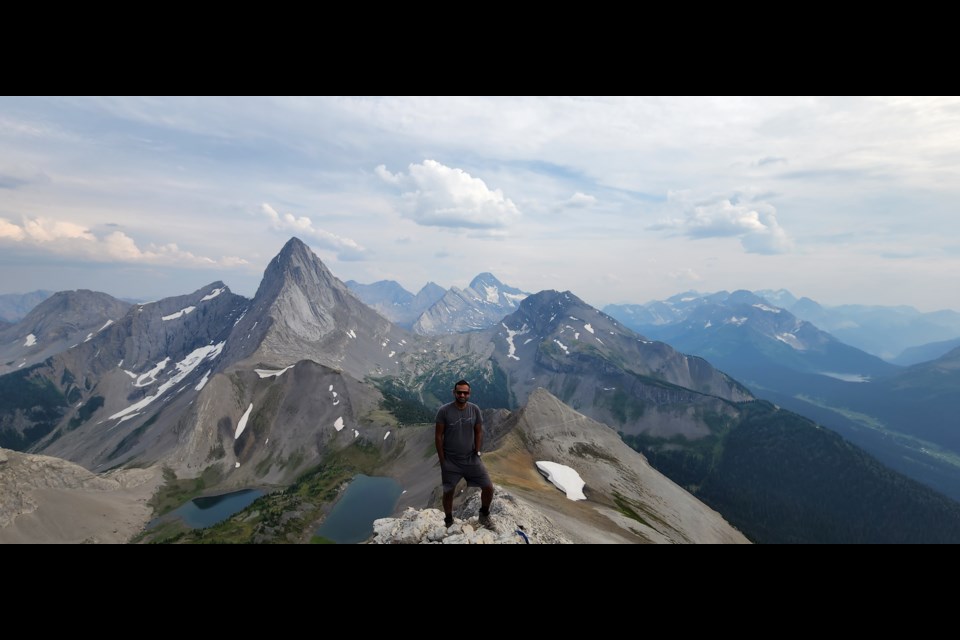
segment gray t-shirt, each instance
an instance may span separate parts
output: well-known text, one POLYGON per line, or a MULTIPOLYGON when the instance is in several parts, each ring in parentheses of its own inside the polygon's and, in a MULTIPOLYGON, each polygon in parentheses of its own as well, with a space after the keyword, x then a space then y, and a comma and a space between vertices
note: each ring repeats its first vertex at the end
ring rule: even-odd
POLYGON ((445 425, 443 445, 444 455, 452 458, 461 460, 470 458, 474 450, 475 441, 474 434, 475 425, 482 424, 482 417, 479 407, 475 404, 467 402, 463 410, 458 409, 455 402, 451 402, 442 406, 439 410, 436 417, 436 423, 445 425))

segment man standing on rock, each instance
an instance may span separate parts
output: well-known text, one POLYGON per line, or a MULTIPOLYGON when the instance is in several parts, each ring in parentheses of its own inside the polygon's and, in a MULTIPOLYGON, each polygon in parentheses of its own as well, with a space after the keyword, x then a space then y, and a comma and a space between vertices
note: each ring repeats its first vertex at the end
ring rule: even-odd
POLYGON ((479 513, 479 525, 490 525, 489 510, 494 491, 493 485, 481 459, 483 442, 482 417, 479 407, 469 401, 470 385, 466 380, 459 380, 454 387, 454 402, 443 405, 439 410, 436 417, 435 442, 440 464, 443 488, 442 502, 445 515, 445 526, 450 527, 453 523, 452 509, 455 488, 461 478, 466 478, 468 486, 481 487, 481 507, 479 513))

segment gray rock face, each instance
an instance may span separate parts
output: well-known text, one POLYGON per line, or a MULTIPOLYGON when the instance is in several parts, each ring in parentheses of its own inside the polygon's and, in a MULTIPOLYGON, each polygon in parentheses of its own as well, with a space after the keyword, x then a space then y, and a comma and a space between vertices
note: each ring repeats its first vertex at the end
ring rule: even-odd
POLYGON ((490 273, 482 273, 475 278, 467 289, 452 288, 437 302, 419 317, 413 326, 413 332, 422 335, 436 335, 478 330, 487 328, 496 324, 505 316, 516 310, 520 302, 526 298, 529 294, 503 284, 490 273))
POLYGON ((663 343, 647 340, 585 303, 569 292, 544 291, 529 297, 497 327, 486 332, 494 346, 492 358, 507 375, 517 402, 524 402, 535 389, 542 386, 571 406, 598 420, 629 433, 645 432, 654 435, 700 437, 710 433, 706 423, 694 414, 705 412, 732 414, 731 403, 753 398, 743 386, 714 368, 703 359, 682 354, 663 343))
POLYGON ((146 502, 158 484, 160 474, 154 470, 136 469, 111 472, 107 475, 94 474, 80 466, 58 458, 0 450, 0 544, 23 543, 114 543, 125 542, 145 525, 151 514, 146 502))
POLYGON ((334 277, 313 252, 300 239, 292 238, 265 271, 264 278, 246 315, 238 323, 228 344, 225 361, 236 362, 268 363, 281 368, 305 358, 311 359, 326 366, 345 371, 359 379, 369 374, 380 375, 397 369, 396 355, 404 349, 410 335, 358 300, 341 281, 334 277))
MULTIPOLYGON (((575 471, 585 483, 586 502, 571 501, 557 488, 551 502, 541 502, 542 508, 551 507, 580 523, 567 524, 557 516, 553 518, 559 528, 569 527, 568 535, 577 535, 580 541, 588 541, 597 533, 583 526, 584 521, 591 522, 580 510, 582 505, 589 504, 629 538, 661 543, 747 543, 747 539, 718 514, 649 465, 645 457, 627 446, 614 430, 573 410, 544 389, 538 389, 532 394, 526 407, 515 414, 504 428, 509 432, 498 452, 524 447, 532 461, 547 461, 563 465, 575 471)), ((594 520, 594 529, 603 529, 594 520)))
MULTIPOLYGON (((161 410, 172 418, 170 407, 189 404, 201 379, 219 365, 216 360, 235 322, 249 301, 233 294, 218 281, 191 294, 130 307, 122 318, 105 326, 84 341, 48 359, 35 368, 0 377, 0 397, 11 411, 0 416, 0 429, 22 434, 25 446, 92 467, 119 462, 142 450, 153 440, 140 427, 155 423, 161 410), (45 389, 45 407, 37 407, 29 394, 18 393, 18 389, 45 389)), ((70 315, 64 315, 62 320, 69 323, 70 315)))
POLYGON ((12 326, 0 331, 0 375, 31 366, 76 345, 90 340, 96 335, 121 319, 130 307, 129 303, 123 302, 103 293, 86 290, 58 292, 37 305, 24 319, 12 326))

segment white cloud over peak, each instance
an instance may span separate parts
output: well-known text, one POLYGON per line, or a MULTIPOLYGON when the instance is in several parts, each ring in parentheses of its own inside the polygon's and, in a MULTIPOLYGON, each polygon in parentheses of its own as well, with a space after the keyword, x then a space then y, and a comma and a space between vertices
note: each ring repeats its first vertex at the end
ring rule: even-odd
POLYGON ((280 214, 268 203, 261 204, 261 210, 268 219, 273 229, 307 237, 313 240, 312 244, 335 252, 341 260, 354 260, 361 259, 366 252, 365 248, 352 239, 339 236, 326 230, 315 227, 311 219, 305 216, 297 217, 289 213, 280 214))
POLYGON ((402 189, 402 214, 420 225, 457 228, 490 229, 505 228, 522 214, 511 199, 505 197, 500 189, 490 189, 482 179, 476 178, 459 168, 451 168, 428 158, 421 163, 409 165, 407 174, 399 173, 393 174, 383 165, 376 166, 375 172, 383 181, 402 189))
POLYGON ((960 216, 955 215, 960 186, 960 97, 534 97, 416 96, 356 97, 118 97, 6 96, 0 117, 0 293, 31 289, 94 288, 129 297, 167 297, 207 284, 214 272, 237 293, 252 296, 274 251, 293 234, 339 261, 336 276, 364 282, 394 278, 413 291, 429 281, 464 287, 477 273, 493 269, 509 283, 527 290, 571 289, 594 305, 665 298, 694 283, 704 290, 786 288, 825 303, 911 304, 927 310, 960 307, 954 275, 960 267, 960 216), (467 242, 451 246, 449 231, 467 242))
POLYGON ((671 203, 680 205, 682 216, 651 227, 656 230, 674 229, 691 238, 738 237, 742 246, 748 253, 769 254, 785 253, 792 250, 793 244, 786 232, 778 223, 775 206, 761 200, 744 202, 737 196, 722 196, 694 200, 689 192, 673 192, 669 194, 671 203))

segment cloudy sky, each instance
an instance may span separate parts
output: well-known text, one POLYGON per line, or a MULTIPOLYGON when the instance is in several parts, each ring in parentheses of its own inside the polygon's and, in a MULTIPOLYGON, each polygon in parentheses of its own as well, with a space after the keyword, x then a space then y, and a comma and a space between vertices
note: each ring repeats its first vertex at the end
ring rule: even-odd
POLYGON ((471 98, 393 97, 249 98, 0 98, 0 293, 87 288, 127 298, 150 299, 187 293, 220 279, 241 295, 253 296, 268 262, 292 235, 308 243, 339 279, 367 283, 392 278, 415 294, 426 282, 463 287, 480 271, 527 291, 570 290, 594 306, 661 299, 685 290, 785 288, 823 303, 908 304, 925 311, 960 307, 960 98, 471 98))

